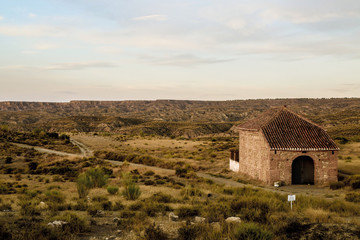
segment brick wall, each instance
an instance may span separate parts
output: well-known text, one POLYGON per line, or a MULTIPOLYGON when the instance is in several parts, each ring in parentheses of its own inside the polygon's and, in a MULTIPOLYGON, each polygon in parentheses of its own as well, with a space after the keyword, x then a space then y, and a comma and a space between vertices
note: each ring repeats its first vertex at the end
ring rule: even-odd
POLYGON ((270 177, 270 171, 269 173, 270 165, 270 148, 264 136, 261 131, 239 130, 239 172, 246 175, 259 180, 269 183, 270 177))
POLYGON ((300 156, 308 156, 312 158, 314 162, 314 184, 319 185, 327 185, 332 182, 337 182, 337 165, 338 151, 308 151, 303 153, 302 151, 275 151, 271 151, 270 158, 270 183, 277 181, 282 181, 286 183, 284 184, 290 185, 292 180, 292 164, 295 159, 300 156))

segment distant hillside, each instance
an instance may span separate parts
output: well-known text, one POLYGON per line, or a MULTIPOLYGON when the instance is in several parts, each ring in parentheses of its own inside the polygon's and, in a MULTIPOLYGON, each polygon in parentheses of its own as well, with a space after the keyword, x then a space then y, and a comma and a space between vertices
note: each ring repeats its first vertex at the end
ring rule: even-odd
POLYGON ((112 131, 123 132, 161 134, 161 130, 167 134, 177 136, 183 134, 191 136, 229 131, 231 125, 245 121, 272 107, 287 105, 292 110, 306 117, 323 126, 337 136, 352 137, 360 134, 360 98, 345 98, 333 99, 270 99, 248 100, 220 101, 163 100, 149 101, 73 101, 65 103, 43 102, 0 102, 0 124, 5 124, 21 130, 30 130, 34 128, 42 128, 57 131, 76 131, 83 132, 112 131), (165 121, 168 130, 164 131, 164 124, 158 124, 165 121), (180 124, 183 131, 179 131, 180 124), (215 125, 222 123, 226 125, 215 125), (196 129, 195 133, 191 132, 196 129))

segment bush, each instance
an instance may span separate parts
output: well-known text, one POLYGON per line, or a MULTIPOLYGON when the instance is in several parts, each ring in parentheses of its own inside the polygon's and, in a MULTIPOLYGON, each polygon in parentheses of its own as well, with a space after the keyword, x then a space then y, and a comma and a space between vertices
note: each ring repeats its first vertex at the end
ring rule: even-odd
POLYGON ((150 170, 146 172, 143 174, 146 176, 151 176, 155 174, 153 171, 150 170))
POLYGON ((77 189, 79 196, 79 198, 85 198, 89 193, 90 189, 92 185, 89 178, 85 175, 87 174, 80 174, 78 178, 76 184, 77 182, 77 189))
POLYGON ((345 199, 346 201, 353 202, 360 202, 360 193, 354 192, 349 192, 351 193, 347 193, 345 199))
POLYGON ((107 192, 112 195, 116 195, 114 194, 118 193, 119 187, 115 186, 108 186, 107 188, 107 192))
POLYGON ((160 227, 155 225, 155 223, 153 223, 153 224, 146 228, 145 231, 145 239, 150 240, 167 240, 168 238, 167 234, 161 229, 160 228, 160 227))
POLYGON ((59 218, 53 220, 61 220, 69 223, 65 225, 64 226, 64 231, 67 231, 71 233, 79 233, 84 232, 88 230, 88 225, 85 219, 84 219, 73 213, 67 213, 65 214, 59 218))
POLYGON ((52 204, 57 203, 55 204, 60 204, 64 203, 65 199, 65 196, 61 193, 55 190, 50 190, 52 191, 47 191, 45 192, 45 196, 44 200, 49 203, 52 204))
POLYGON ((148 186, 151 185, 155 185, 155 182, 152 180, 146 180, 144 183, 144 185, 148 186))
POLYGON ((36 216, 40 215, 39 209, 38 211, 36 208, 36 203, 34 201, 28 200, 22 200, 20 203, 20 208, 21 206, 20 213, 21 215, 26 216, 36 216))
POLYGON ((153 196, 149 198, 153 201, 155 201, 161 203, 170 203, 175 201, 175 200, 171 195, 160 192, 153 194, 153 196))
POLYGON ((345 183, 343 182, 335 182, 330 184, 330 189, 335 190, 343 188, 345 185, 345 183))
POLYGON ((193 217, 199 215, 199 211, 200 212, 198 208, 196 207, 188 207, 182 206, 184 207, 181 207, 177 209, 176 210, 176 216, 177 214, 180 218, 184 218, 193 217))
POLYGON ((5 159, 5 163, 8 164, 12 163, 13 158, 11 156, 7 156, 5 159))
POLYGON ((254 223, 242 223, 235 231, 235 239, 238 240, 250 240, 248 239, 255 240, 270 240, 274 238, 273 233, 270 232, 265 230, 261 227, 258 225, 254 223))
POLYGON ((178 229, 178 239, 181 240, 195 240, 201 232, 201 227, 198 225, 191 225, 190 222, 187 222, 186 225, 183 226, 178 229))
POLYGON ((100 188, 106 185, 108 180, 108 175, 105 175, 104 171, 102 168, 98 168, 92 169, 94 168, 89 168, 85 173, 86 176, 88 177, 91 184, 91 188, 100 188))
POLYGON ((122 191, 122 195, 128 200, 135 200, 139 198, 141 194, 141 190, 140 189, 136 184, 132 178, 131 175, 127 174, 123 174, 123 178, 124 190, 122 191))
POLYGON ((28 165, 30 171, 35 171, 37 169, 38 165, 38 163, 36 162, 30 162, 28 165))
POLYGON ((177 168, 175 174, 180 177, 185 177, 187 173, 187 169, 185 168, 177 168))

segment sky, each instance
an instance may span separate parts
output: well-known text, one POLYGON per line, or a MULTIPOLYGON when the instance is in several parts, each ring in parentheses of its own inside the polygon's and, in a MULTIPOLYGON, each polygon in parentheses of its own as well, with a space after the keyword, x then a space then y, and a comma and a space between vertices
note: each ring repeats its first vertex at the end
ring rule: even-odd
POLYGON ((166 99, 222 100, 268 98, 309 98, 360 97, 360 0, 354 0, 155 0, 0 0, 0 101, 59 101, 82 100, 143 100, 166 99))

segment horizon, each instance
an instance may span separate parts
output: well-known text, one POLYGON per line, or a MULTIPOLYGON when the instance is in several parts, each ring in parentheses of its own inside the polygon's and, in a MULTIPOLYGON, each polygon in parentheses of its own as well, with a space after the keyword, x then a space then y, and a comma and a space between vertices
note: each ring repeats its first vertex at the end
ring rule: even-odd
POLYGON ((61 103, 82 102, 115 102, 136 101, 154 101, 152 102, 159 101, 189 101, 210 102, 216 102, 237 101, 242 101, 263 100, 299 100, 303 99, 312 100, 322 100, 343 99, 360 99, 360 97, 324 97, 322 98, 310 97, 308 98, 257 98, 239 99, 235 99, 215 100, 211 100, 207 99, 203 100, 197 99, 135 99, 113 100, 95 100, 97 99, 89 100, 80 100, 58 101, 33 101, 11 100, 0 100, 0 103, 18 103, 22 102, 29 103, 61 103))
POLYGON ((360 2, 355 0, 343 0, 295 1, 281 0, 274 2, 262 0, 250 1, 246 0, 202 1, 155 0, 150 2, 138 0, 130 1, 105 0, 101 1, 67 0, 38 0, 30 1, 3 1, 0 13, 0 101, 68 102, 72 99, 80 99, 108 101, 171 99, 188 100, 221 101, 241 99, 308 98, 346 98, 360 97, 360 9, 360 2))

